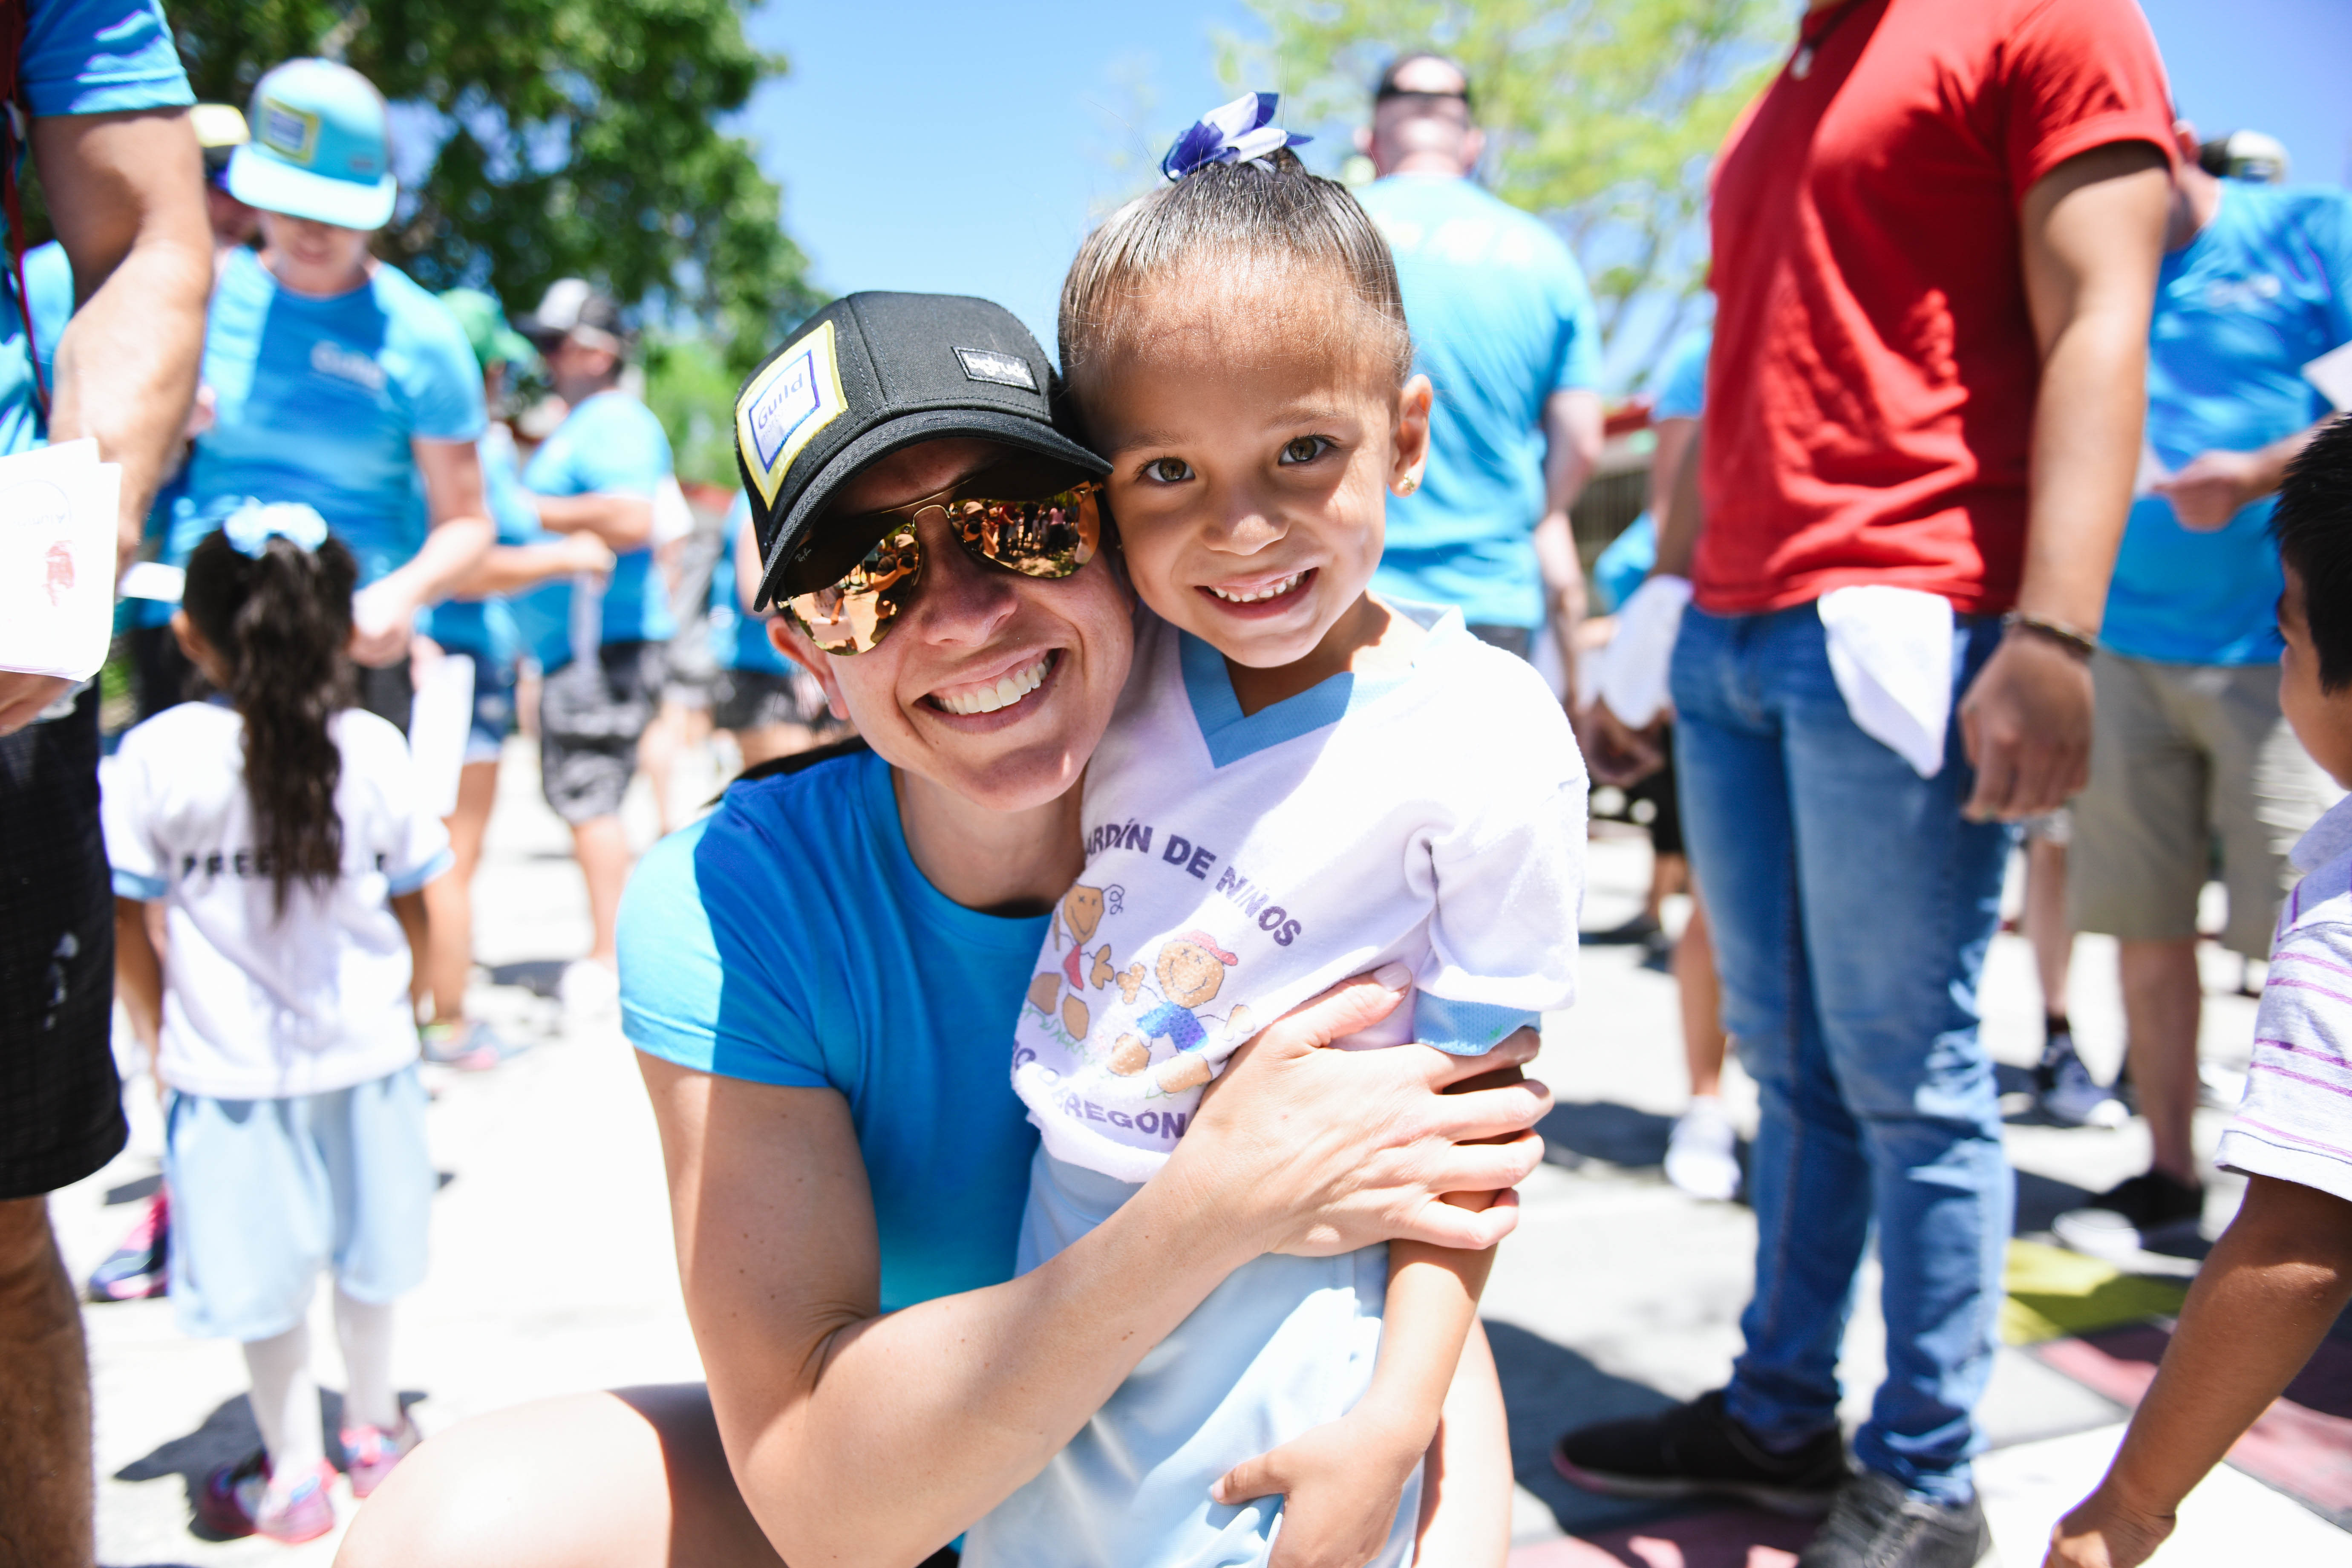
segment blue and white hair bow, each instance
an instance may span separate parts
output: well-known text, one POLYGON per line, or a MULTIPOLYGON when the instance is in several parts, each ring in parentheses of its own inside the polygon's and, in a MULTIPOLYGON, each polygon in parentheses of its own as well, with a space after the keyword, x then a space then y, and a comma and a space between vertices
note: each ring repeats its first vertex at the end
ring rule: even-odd
POLYGON ((1177 140, 1160 163, 1161 173, 1173 183, 1210 163, 1240 162, 1266 157, 1284 148, 1304 144, 1313 138, 1270 124, 1279 100, 1279 94, 1256 91, 1218 108, 1198 121, 1177 140))
POLYGON ((264 554, 270 537, 284 537, 307 551, 316 551, 327 539, 330 528, 316 509, 302 503, 263 503, 249 500, 226 518, 219 526, 230 546, 249 558, 258 559, 264 554))

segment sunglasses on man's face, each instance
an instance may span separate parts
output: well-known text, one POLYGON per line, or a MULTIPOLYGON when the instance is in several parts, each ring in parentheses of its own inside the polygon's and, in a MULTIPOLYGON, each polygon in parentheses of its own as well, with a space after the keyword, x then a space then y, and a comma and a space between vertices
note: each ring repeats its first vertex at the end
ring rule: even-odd
POLYGON ((786 597, 783 607, 822 652, 847 656, 869 651, 885 637, 920 584, 924 551, 917 527, 926 513, 938 510, 971 559, 1018 575, 1046 580, 1067 578, 1091 561, 1100 541, 1100 483, 1044 463, 1015 462, 993 466, 929 496, 877 512, 827 520, 820 525, 826 534, 849 539, 881 533, 870 549, 827 587, 786 597))

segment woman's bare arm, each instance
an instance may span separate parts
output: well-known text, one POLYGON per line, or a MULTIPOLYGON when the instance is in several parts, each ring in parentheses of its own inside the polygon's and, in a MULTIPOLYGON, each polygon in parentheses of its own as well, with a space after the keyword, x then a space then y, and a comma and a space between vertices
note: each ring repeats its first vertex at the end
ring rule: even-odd
POLYGON ((1140 1358, 1241 1262, 1267 1251, 1331 1254, 1401 1235, 1465 1247, 1491 1247, 1516 1221, 1511 1203, 1478 1214, 1444 1204, 1444 1193, 1511 1187, 1541 1155, 1530 1128, 1549 1099, 1537 1084, 1440 1097, 1435 1088, 1533 1055, 1522 1039, 1486 1058, 1453 1058, 1422 1047, 1349 1054, 1317 1048, 1383 1014, 1396 994, 1360 981, 1276 1024, 1236 1057, 1168 1166, 1108 1221, 1041 1268, 1011 1282, 878 1316, 878 1254, 866 1174, 845 1101, 829 1090, 766 1088, 640 1058, 663 1137, 684 1289, 730 1460, 750 1509, 787 1562, 900 1566, 937 1550, 1040 1469, 1103 1404, 1140 1358), (1359 1107, 1355 1126, 1329 1128, 1332 1103, 1359 1107))

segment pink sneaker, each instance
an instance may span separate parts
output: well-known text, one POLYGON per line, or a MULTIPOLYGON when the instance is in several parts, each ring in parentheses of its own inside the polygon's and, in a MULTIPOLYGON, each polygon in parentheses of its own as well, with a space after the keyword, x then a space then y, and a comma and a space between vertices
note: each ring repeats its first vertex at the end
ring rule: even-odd
POLYGON ((329 1533, 336 1521, 328 1490, 336 1472, 322 1459, 312 1471, 280 1486, 263 1453, 257 1451, 241 1462, 219 1468, 209 1476, 196 1504, 197 1521, 218 1539, 232 1539, 258 1534, 289 1545, 311 1541, 329 1533))
POLYGON ((373 1493, 400 1460, 422 1440, 414 1424, 404 1415, 396 1430, 370 1426, 342 1427, 340 1437, 346 1455, 345 1471, 354 1498, 364 1499, 373 1493))

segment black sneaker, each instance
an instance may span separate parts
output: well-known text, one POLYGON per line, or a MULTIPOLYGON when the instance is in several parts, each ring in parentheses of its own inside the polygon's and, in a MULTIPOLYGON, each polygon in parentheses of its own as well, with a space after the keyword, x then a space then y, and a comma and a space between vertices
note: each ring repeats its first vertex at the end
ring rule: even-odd
POLYGON ((1979 1501, 1973 1498, 1965 1505, 1947 1506, 1911 1495, 1898 1481, 1876 1472, 1864 1471, 1841 1490, 1821 1529, 1797 1560, 1797 1568, 1984 1568, 1996 1561, 1993 1541, 1979 1501))
POLYGON ((1571 1431, 1557 1441, 1552 1463, 1562 1478, 1586 1489, 1608 1495, 1641 1499, 1670 1499, 1715 1494, 1735 1497, 1779 1513, 1816 1516, 1831 1507, 1849 1476, 1841 1433, 1832 1427, 1788 1454, 1772 1454, 1726 1412, 1720 1390, 1650 1417, 1601 1423, 1571 1431))
POLYGON ((2072 1249, 2112 1261, 2126 1259, 2137 1253, 2196 1239, 2204 1210, 2202 1187, 2186 1185, 2162 1173, 2153 1170, 2121 1183, 2084 1206, 2058 1215, 2052 1224, 2056 1238, 2072 1249))

